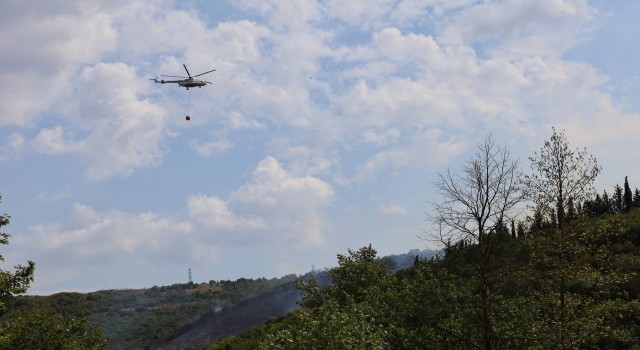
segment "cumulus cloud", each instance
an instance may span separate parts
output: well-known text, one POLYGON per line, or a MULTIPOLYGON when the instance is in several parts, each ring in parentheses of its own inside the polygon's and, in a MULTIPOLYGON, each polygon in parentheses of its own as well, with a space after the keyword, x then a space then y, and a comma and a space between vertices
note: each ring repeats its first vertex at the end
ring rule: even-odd
POLYGON ((364 142, 374 144, 378 146, 385 146, 396 141, 401 135, 399 130, 395 128, 391 128, 381 132, 377 132, 373 130, 369 129, 364 131, 362 137, 364 142))
POLYGON ((229 114, 227 118, 228 122, 228 126, 233 130, 256 129, 261 129, 265 127, 265 125, 240 113, 236 111, 234 111, 229 114))
POLYGON ((37 193, 36 197, 38 201, 50 203, 53 202, 58 202, 64 200, 72 198, 71 194, 67 191, 60 191, 52 193, 51 193, 45 191, 37 193))
POLYGON ((414 133, 406 143, 401 145, 390 147, 377 152, 370 156, 358 170, 354 180, 359 181, 367 180, 373 178, 381 171, 402 168, 406 168, 423 169, 428 168, 432 169, 441 167, 451 160, 456 158, 462 154, 469 146, 468 140, 448 135, 440 130, 434 129, 428 129, 421 132, 414 133))
POLYGON ((18 133, 13 133, 9 135, 8 139, 5 144, 0 151, 0 160, 7 160, 14 157, 18 156, 22 152, 25 147, 26 142, 25 138, 22 134, 18 133))
POLYGON ((265 228, 265 222, 258 217, 248 218, 236 215, 229 208, 225 201, 215 196, 208 197, 204 195, 197 195, 188 197, 188 212, 190 217, 206 227, 214 229, 227 230, 239 230, 258 229, 265 228))
POLYGON ((389 205, 384 205, 379 207, 378 210, 381 214, 386 215, 402 215, 407 214, 408 211, 404 206, 395 204, 391 204, 389 205))
POLYGON ((182 246, 185 240, 192 231, 191 225, 187 222, 174 220, 151 213, 132 214, 116 210, 100 213, 86 205, 75 203, 68 222, 64 224, 58 223, 44 224, 32 226, 30 237, 20 236, 16 237, 15 244, 20 248, 26 244, 30 246, 35 255, 46 261, 53 260, 58 264, 80 264, 88 262, 104 264, 136 254, 158 259, 165 255, 170 250, 183 257, 189 253, 175 250, 176 246, 182 246))
POLYGON ((203 143, 193 140, 188 144, 201 156, 207 157, 209 156, 216 155, 224 153, 233 148, 233 145, 225 139, 215 141, 203 143))
MULTIPOLYGON (((242 0, 233 5, 246 14, 259 14, 260 20, 237 19, 208 24, 196 11, 174 9, 170 3, 112 2, 91 6, 61 1, 48 12, 12 3, 7 13, 24 14, 19 22, 7 15, 1 27, 4 40, 0 42, 2 52, 16 52, 3 58, 17 61, 12 71, 0 71, 4 80, 24 82, 30 86, 2 90, 0 108, 0 123, 26 125, 41 111, 51 107, 61 120, 56 125, 43 128, 33 142, 34 150, 49 154, 75 153, 86 159, 88 177, 97 180, 129 175, 142 168, 161 164, 166 152, 164 148, 170 132, 162 108, 176 108, 175 89, 153 90, 140 74, 181 74, 181 64, 188 61, 191 69, 219 68, 202 94, 203 103, 196 108, 204 125, 216 121, 220 110, 224 126, 232 131, 266 130, 268 137, 284 130, 293 135, 304 133, 305 139, 291 142, 291 147, 310 147, 326 172, 342 145, 368 144, 386 149, 367 154, 346 167, 380 169, 372 164, 392 153, 400 161, 384 161, 400 166, 420 157, 411 146, 430 127, 462 137, 484 129, 502 128, 527 133, 534 119, 550 115, 543 106, 550 107, 548 89, 552 84, 578 86, 584 68, 577 68, 558 58, 581 37, 596 13, 585 0, 546 0, 538 2, 498 1, 388 0, 371 7, 367 1, 286 2, 242 0), (344 40, 343 33, 372 29, 372 33, 353 41, 344 40), (31 45, 24 51, 19 45, 47 36, 47 45, 31 45), (108 56, 111 63, 99 63, 108 56)), ((192 141, 190 145, 201 155, 208 156, 232 151, 232 141, 226 133, 224 138, 209 142, 192 141)), ((589 96, 606 96, 601 82, 588 84, 589 96)), ((552 101, 566 100, 567 108, 580 106, 560 93, 552 101)), ((292 169, 310 168, 301 157, 292 169)), ((278 156, 286 159, 286 146, 278 156)))
MULTIPOLYGON (((152 212, 132 213, 114 209, 101 212, 86 204, 75 203, 66 221, 40 224, 31 226, 28 234, 16 235, 12 241, 14 253, 29 257, 47 266, 81 266, 89 263, 95 266, 118 264, 133 265, 137 261, 144 261, 148 264, 162 264, 168 255, 174 260, 187 261, 205 265, 215 260, 220 249, 251 245, 274 248, 284 246, 292 250, 302 250, 322 244, 328 227, 324 211, 331 203, 334 193, 329 184, 317 178, 293 176, 283 168, 276 159, 268 157, 258 163, 250 179, 226 199, 213 195, 192 195, 187 198, 185 211, 186 215, 173 217, 152 212)), ((42 200, 53 200, 52 195, 41 194, 42 200)))
POLYGON ((31 1, 4 3, 0 24, 0 51, 12 54, 0 56, 0 80, 14 82, 0 86, 0 125, 13 125, 26 126, 31 125, 40 112, 47 110, 70 90, 75 69, 80 65, 93 62, 104 54, 115 49, 118 35, 111 25, 109 16, 100 12, 98 8, 64 1, 51 2, 52 6, 47 6, 31 1))
POLYGON ((100 64, 85 68, 77 84, 77 90, 74 100, 77 109, 70 114, 75 126, 81 135, 77 140, 64 140, 60 127, 42 130, 34 142, 36 150, 50 154, 65 153, 79 153, 87 160, 87 176, 95 180, 101 180, 114 176, 127 176, 137 169, 159 164, 164 153, 161 145, 169 136, 162 108, 145 97, 149 84, 137 75, 134 68, 122 63, 100 64))
POLYGON ((332 187, 324 181, 310 176, 297 177, 285 170, 275 158, 268 157, 258 163, 249 181, 235 191, 225 200, 219 197, 202 195, 192 196, 188 199, 189 216, 222 237, 231 240, 266 242, 268 240, 281 242, 285 240, 293 245, 303 247, 321 244, 324 240, 324 232, 328 229, 327 224, 323 219, 325 207, 331 204, 334 193, 332 187))
POLYGON ((545 0, 530 2, 509 0, 484 2, 465 8, 455 19, 445 31, 448 39, 461 40, 466 44, 486 43, 490 46, 486 53, 491 53, 496 56, 508 54, 556 56, 575 45, 584 33, 584 24, 593 18, 595 13, 586 0, 545 0))
MULTIPOLYGON (((76 291, 81 290, 92 291, 102 288, 113 288, 117 286, 142 287, 156 282, 147 278, 153 268, 170 264, 166 257, 171 257, 171 261, 212 263, 217 258, 216 247, 207 245, 207 249, 203 250, 197 239, 192 239, 193 229, 192 224, 185 220, 173 219, 152 212, 130 213, 118 210, 99 212, 86 204, 74 203, 67 221, 41 224, 30 226, 28 232, 12 235, 12 251, 8 258, 22 263, 25 256, 37 263, 36 282, 30 292, 39 292, 49 293, 53 290, 68 290, 70 281, 81 280, 72 290, 76 291)), ((166 276, 155 279, 167 280, 166 276)))
POLYGON ((59 127, 42 129, 32 142, 32 147, 38 152, 52 155, 56 155, 70 153, 80 153, 84 148, 83 142, 76 142, 65 139, 62 128, 59 127))

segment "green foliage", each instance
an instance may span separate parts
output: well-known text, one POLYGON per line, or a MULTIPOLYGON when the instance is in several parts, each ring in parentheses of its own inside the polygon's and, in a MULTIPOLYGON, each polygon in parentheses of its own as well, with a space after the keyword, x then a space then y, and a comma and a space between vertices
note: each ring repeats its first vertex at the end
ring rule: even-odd
POLYGON ((562 228, 550 228, 544 234, 526 242, 530 245, 531 273, 538 285, 531 295, 539 309, 539 316, 537 320, 536 337, 544 344, 560 349, 570 349, 595 344, 601 339, 608 339, 615 342, 625 342, 631 340, 631 334, 624 329, 615 327, 616 321, 610 317, 616 306, 623 305, 632 309, 636 307, 634 299, 629 299, 626 282, 637 278, 637 271, 620 270, 619 259, 634 260, 638 253, 637 247, 631 249, 624 230, 625 225, 620 216, 602 217, 562 228), (622 254, 620 243, 627 241, 624 246, 628 246, 630 255, 622 254))
MULTIPOLYGON (((633 209, 627 215, 611 214, 594 218, 577 219, 562 229, 546 226, 527 238, 513 239, 510 234, 497 232, 488 236, 493 246, 489 268, 499 273, 488 279, 488 294, 493 331, 492 349, 634 349, 640 346, 640 209, 633 209)), ((482 329, 478 326, 479 294, 477 276, 470 272, 478 255, 477 244, 462 241, 450 246, 446 255, 439 259, 419 260, 411 268, 382 273, 374 249, 369 246, 339 256, 338 265, 329 275, 342 281, 323 288, 313 279, 299 285, 303 292, 302 307, 288 316, 261 326, 243 335, 225 339, 211 345, 209 349, 273 349, 484 349, 485 345, 482 329)))
MULTIPOLYGON (((534 202, 535 209, 546 215, 555 215, 559 226, 563 225, 569 200, 581 202, 589 198, 594 191, 593 182, 601 170, 595 158, 587 154, 586 149, 572 151, 563 132, 558 132, 553 128, 551 137, 545 143, 541 150, 530 157, 532 174, 523 174, 522 179, 528 198, 534 202)), ((556 219, 550 221, 556 224, 556 219)))
POLYGON ((233 306, 239 302, 266 292, 287 283, 293 283, 297 277, 293 274, 281 278, 265 279, 249 279, 241 278, 235 281, 222 281, 199 284, 176 284, 168 286, 156 286, 151 288, 134 290, 109 290, 90 293, 60 293, 46 297, 36 296, 21 296, 9 303, 10 309, 14 310, 38 307, 48 308, 62 314, 80 318, 86 318, 91 326, 101 329, 109 343, 111 349, 122 349, 154 347, 164 340, 173 336, 178 330, 199 319, 203 315, 215 309, 233 306))
POLYGON ((625 175, 624 188, 624 194, 623 198, 624 204, 623 208, 624 212, 626 212, 630 211, 633 206, 633 196, 628 181, 628 179, 625 175))
POLYGON ((107 343, 101 336, 101 331, 90 326, 86 318, 77 319, 70 316, 65 317, 47 308, 35 308, 18 310, 8 318, 0 333, 0 349, 5 350, 95 350, 109 349, 107 343))
POLYGON ((338 267, 330 270, 329 272, 333 285, 329 291, 335 299, 342 302, 353 301, 357 303, 362 301, 379 280, 385 277, 387 272, 386 265, 376 258, 377 251, 370 246, 363 247, 356 251, 348 250, 349 255, 338 255, 338 267))
POLYGON ((266 336, 264 341, 260 344, 259 349, 285 349, 298 350, 319 348, 319 344, 324 344, 331 349, 385 349, 389 347, 385 340, 387 331, 383 324, 379 311, 374 309, 368 303, 356 303, 352 302, 340 303, 334 300, 330 300, 318 308, 306 308, 294 313, 291 317, 290 326, 266 336))
MULTIPOLYGON (((6 271, 0 268, 0 315, 4 312, 6 302, 16 295, 25 293, 33 279, 33 276, 35 268, 35 263, 31 261, 28 261, 27 266, 17 265, 15 268, 14 272, 6 271)), ((6 214, 0 214, 0 229, 10 223, 10 216, 6 214)), ((10 236, 8 233, 0 232, 0 245, 7 245, 10 236)), ((0 262, 4 261, 3 255, 0 255, 0 262)), ((0 204, 2 199, 0 194, 0 204)))

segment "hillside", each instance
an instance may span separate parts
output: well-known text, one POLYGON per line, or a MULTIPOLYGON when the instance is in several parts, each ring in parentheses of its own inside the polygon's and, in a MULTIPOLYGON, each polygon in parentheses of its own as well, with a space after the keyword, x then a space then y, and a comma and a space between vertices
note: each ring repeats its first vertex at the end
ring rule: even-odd
MULTIPOLYGON (((19 296, 8 305, 10 309, 26 308, 32 305, 44 305, 64 314, 79 317, 88 317, 91 324, 101 329, 108 340, 112 349, 177 349, 203 347, 221 338, 239 334, 266 321, 283 316, 297 308, 301 293, 296 287, 296 282, 308 279, 312 273, 302 276, 290 275, 272 279, 251 279, 241 278, 234 281, 214 281, 198 284, 176 284, 169 286, 155 286, 151 288, 130 290, 109 290, 90 293, 60 293, 49 296, 19 296)), ((408 253, 388 256, 380 259, 393 271, 411 266, 416 256, 429 257, 435 253, 427 250, 414 250, 408 253)), ((317 271, 312 274, 325 285, 330 282, 326 271, 317 271)))
POLYGON ((28 307, 33 304, 49 306, 55 310, 64 314, 89 318, 91 324, 100 328, 109 341, 111 349, 136 349, 153 348, 162 341, 175 336, 177 331, 199 320, 202 316, 218 310, 225 310, 243 301, 265 293, 282 286, 292 285, 297 278, 294 274, 275 279, 239 279, 235 281, 215 281, 199 284, 176 284, 169 286, 156 286, 151 288, 134 290, 109 290, 90 293, 61 293, 48 296, 22 296, 15 299, 8 307, 13 308, 28 307))
MULTIPOLYGON (((639 349, 640 342, 640 208, 633 208, 630 213, 608 214, 576 220, 559 236, 560 230, 547 222, 531 227, 519 237, 506 232, 492 232, 488 237, 492 245, 489 286, 492 338, 496 349, 639 349)), ((239 336, 231 336, 209 345, 207 350, 278 349, 459 349, 482 348, 483 334, 478 321, 479 314, 478 280, 474 274, 478 245, 462 241, 450 245, 440 259, 419 260, 412 267, 389 274, 375 257, 375 249, 367 246, 339 257, 339 266, 328 272, 334 284, 319 288, 312 280, 303 285, 302 307, 285 317, 260 325, 239 336)))
POLYGON ((294 283, 288 283, 227 308, 211 311, 201 316, 199 320, 178 330, 177 335, 159 345, 156 349, 161 350, 178 350, 188 348, 202 348, 213 342, 225 337, 238 334, 267 321, 274 318, 284 316, 298 307, 297 303, 300 299, 301 294, 294 283))

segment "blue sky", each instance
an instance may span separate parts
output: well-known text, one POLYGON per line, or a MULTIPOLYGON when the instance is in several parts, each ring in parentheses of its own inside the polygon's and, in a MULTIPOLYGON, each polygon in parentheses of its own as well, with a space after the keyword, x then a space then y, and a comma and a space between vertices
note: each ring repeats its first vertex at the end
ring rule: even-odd
POLYGON ((438 201, 432 185, 439 171, 457 168, 474 153, 474 146, 490 133, 528 168, 528 158, 550 135, 552 126, 564 130, 573 147, 586 147, 605 169, 595 184, 601 192, 628 177, 632 187, 640 187, 640 154, 635 135, 640 131, 638 18, 640 5, 637 1, 538 0, 534 1, 415 0, 347 1, 324 0, 156 1, 20 1, 8 1, 0 15, 0 170, 1 211, 12 215, 10 245, 2 248, 4 270, 30 259, 37 263, 36 279, 29 293, 147 287, 186 281, 189 267, 195 281, 277 276, 335 265, 335 255, 370 243, 383 255, 434 246, 416 237, 430 225, 424 220, 432 201, 438 201), (183 75, 183 62, 192 74, 217 69, 202 77, 213 84, 188 91, 177 86, 155 84, 148 79, 161 75, 183 75))

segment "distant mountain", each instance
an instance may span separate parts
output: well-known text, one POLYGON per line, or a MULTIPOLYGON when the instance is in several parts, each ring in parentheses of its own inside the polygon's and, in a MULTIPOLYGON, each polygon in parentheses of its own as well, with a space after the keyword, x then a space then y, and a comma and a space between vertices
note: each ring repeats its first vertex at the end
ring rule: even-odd
MULTIPOLYGON (((237 335, 246 331, 251 328, 278 317, 284 316, 298 308, 301 294, 293 281, 265 293, 239 303, 232 307, 210 312, 204 315, 197 321, 179 330, 175 336, 159 345, 156 350, 176 350, 190 348, 202 348, 220 339, 233 335, 237 335)), ((416 249, 404 254, 386 256, 380 259, 388 265, 390 272, 411 267, 416 259, 428 259, 436 255, 437 251, 416 249)), ((331 282, 327 271, 314 271, 300 277, 298 280, 307 280, 312 276, 316 278, 321 286, 326 286, 331 282)))
POLYGON ((30 307, 36 305, 46 305, 58 312, 76 317, 87 317, 92 325, 100 328, 109 341, 111 349, 150 349, 159 345, 162 341, 176 337, 177 333, 189 325, 202 320, 205 315, 217 310, 226 310, 244 301, 271 291, 287 284, 292 288, 299 276, 289 275, 276 279, 249 279, 241 278, 235 281, 213 281, 197 284, 189 283, 132 290, 109 290, 90 293, 60 293, 49 296, 22 296, 14 299, 9 308, 13 309, 30 307))
POLYGON ((436 256, 440 251, 438 250, 424 250, 414 249, 404 254, 384 256, 380 259, 386 263, 390 271, 395 271, 408 268, 412 266, 416 258, 421 259, 419 260, 429 259, 436 256))

